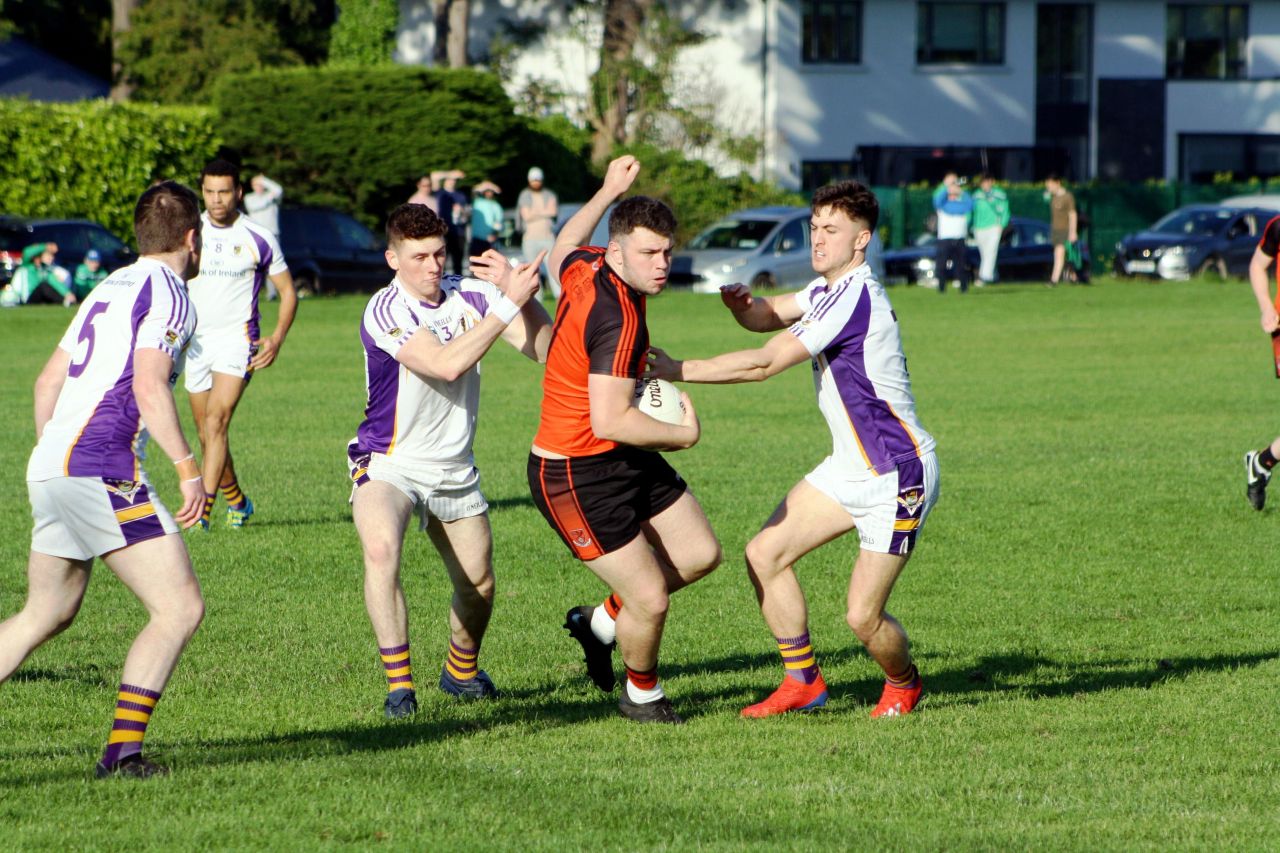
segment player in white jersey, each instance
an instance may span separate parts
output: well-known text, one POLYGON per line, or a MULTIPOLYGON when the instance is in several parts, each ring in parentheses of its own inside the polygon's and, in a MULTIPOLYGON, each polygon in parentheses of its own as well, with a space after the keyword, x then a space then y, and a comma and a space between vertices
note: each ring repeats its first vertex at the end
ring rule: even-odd
POLYGON ((200 472, 181 430, 172 392, 196 319, 183 281, 195 272, 200 250, 198 199, 190 189, 168 182, 149 188, 140 198, 133 218, 141 259, 103 280, 86 299, 35 383, 35 423, 38 439, 26 473, 35 526, 28 566, 29 592, 22 611, 0 624, 0 683, 6 680, 34 649, 69 626, 77 614, 87 586, 94 557, 99 557, 145 605, 150 618, 126 656, 113 726, 96 775, 146 777, 167 771, 141 757, 142 741, 151 715, 184 647, 203 617, 203 602, 178 525, 195 525, 204 495, 200 472), (177 467, 183 505, 174 518, 160 502, 141 467, 149 434, 177 467))
POLYGON ((190 291, 200 322, 189 353, 185 384, 201 443, 206 497, 200 523, 206 530, 219 488, 228 506, 226 521, 232 527, 242 527, 254 511, 254 506, 239 486, 227 436, 231 419, 253 372, 272 365, 295 317, 297 300, 290 273, 275 235, 237 210, 243 194, 237 167, 222 159, 209 162, 201 174, 201 189, 206 208, 202 221, 203 246, 199 275, 190 282, 190 291), (259 297, 269 279, 279 292, 279 310, 275 331, 267 337, 260 333, 259 297))
POLYGON ((651 352, 653 376, 692 382, 725 383, 763 380, 795 365, 812 360, 819 406, 832 435, 833 453, 792 489, 747 548, 746 563, 766 622, 774 634, 787 672, 780 687, 765 700, 742 710, 743 717, 758 717, 824 706, 828 694, 810 643, 806 604, 793 565, 812 550, 856 528, 861 546, 848 589, 847 622, 886 674, 886 684, 872 717, 895 716, 912 711, 922 694, 921 680, 911 657, 905 630, 884 608, 938 494, 938 472, 933 439, 918 422, 896 316, 865 260, 865 250, 878 221, 878 203, 872 191, 854 181, 823 187, 814 194, 810 227, 812 265, 819 278, 800 292, 758 299, 741 283, 724 287, 721 297, 742 327, 759 332, 781 331, 760 349, 724 354, 708 360, 676 362, 660 351, 651 352))
POLYGON ((407 717, 418 710, 410 662, 407 609, 399 575, 403 538, 415 510, 445 564, 454 588, 450 617, 451 641, 438 686, 446 693, 465 698, 484 698, 496 694, 492 681, 478 666, 479 649, 490 618, 494 591, 491 531, 472 451, 479 401, 479 362, 499 336, 530 358, 544 363, 551 336, 550 317, 535 298, 541 257, 514 269, 494 250, 470 260, 474 278, 444 276, 446 223, 425 205, 405 204, 393 211, 387 222, 387 260, 397 277, 369 301, 359 329, 366 358, 367 400, 364 420, 348 448, 353 490, 353 517, 362 544, 365 568, 365 599, 387 678, 386 717, 407 717))

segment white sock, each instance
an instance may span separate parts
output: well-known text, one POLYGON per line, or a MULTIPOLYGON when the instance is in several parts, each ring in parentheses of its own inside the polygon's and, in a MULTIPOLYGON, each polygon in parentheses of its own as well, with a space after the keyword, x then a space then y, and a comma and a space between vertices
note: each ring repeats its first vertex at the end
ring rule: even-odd
POLYGON ((626 684, 626 688, 629 699, 634 703, 639 704, 643 704, 652 702, 664 697, 665 694, 659 681, 653 689, 646 690, 639 688, 628 678, 626 684))
POLYGON ((590 622, 590 626, 593 633, 602 643, 609 644, 616 641, 616 624, 614 619, 609 616, 605 607, 601 605, 594 608, 590 622))

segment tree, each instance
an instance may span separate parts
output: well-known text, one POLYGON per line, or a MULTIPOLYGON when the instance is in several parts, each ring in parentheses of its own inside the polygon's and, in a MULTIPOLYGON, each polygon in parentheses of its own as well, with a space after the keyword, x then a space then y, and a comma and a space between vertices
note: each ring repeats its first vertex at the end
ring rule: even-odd
POLYGON ((435 41, 433 47, 433 61, 436 66, 456 68, 466 67, 468 63, 468 52, 470 0, 434 0, 435 41))
POLYGON ((111 33, 112 59, 111 70, 112 78, 111 101, 122 102, 128 100, 134 88, 125 75, 121 54, 123 42, 131 28, 131 16, 141 0, 112 0, 112 26, 111 33))
POLYGON ((229 73, 300 64, 300 56, 285 46, 273 20, 265 17, 253 0, 207 0, 198 4, 181 0, 146 0, 129 11, 129 28, 121 34, 117 57, 122 65, 121 81, 134 87, 133 96, 166 103, 193 102, 204 99, 210 86, 219 78, 229 73))
POLYGON ((398 8, 396 0, 346 0, 340 4, 337 20, 330 31, 329 62, 335 65, 353 67, 374 67, 391 64, 393 60, 394 41, 398 23, 398 8))
POLYGON ((646 17, 655 0, 603 0, 603 33, 599 68, 592 78, 588 118, 595 132, 592 151, 592 160, 603 164, 614 147, 627 143, 627 118, 631 107, 635 49, 646 17))

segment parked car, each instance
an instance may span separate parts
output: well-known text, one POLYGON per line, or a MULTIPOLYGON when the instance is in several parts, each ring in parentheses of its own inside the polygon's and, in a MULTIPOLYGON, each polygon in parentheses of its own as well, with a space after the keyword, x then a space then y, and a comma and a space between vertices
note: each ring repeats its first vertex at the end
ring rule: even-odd
MULTIPOLYGON (((705 229, 673 256, 669 281, 672 286, 688 286, 695 292, 717 293, 722 285, 736 282, 747 283, 754 289, 799 289, 815 279, 811 263, 809 236, 810 208, 784 206, 749 209, 734 213, 705 229)), ((874 272, 881 281, 885 277, 879 235, 874 233, 867 254, 874 272)))
MULTIPOLYGON (((1050 225, 1045 221, 1020 217, 1013 217, 1002 235, 997 260, 997 278, 1002 281, 1047 281, 1051 276, 1053 264, 1053 247, 1050 241, 1050 225)), ((918 236, 912 246, 886 251, 885 255, 886 283, 912 283, 933 287, 938 286, 935 272, 936 236, 927 232, 918 236)), ((975 243, 970 242, 966 249, 965 259, 972 280, 976 281, 981 258, 975 243)), ((1087 244, 1083 244, 1084 264, 1087 270, 1090 262, 1087 244)))
POLYGON ((351 292, 372 292, 388 284, 394 275, 385 258, 385 245, 369 229, 349 215, 336 209, 320 207, 284 207, 279 214, 281 247, 300 295, 306 296, 324 293, 351 292))
POLYGON ((1260 208, 1210 204, 1196 204, 1178 208, 1160 219, 1147 230, 1127 235, 1117 243, 1114 270, 1116 274, 1153 276, 1165 279, 1186 279, 1193 275, 1212 273, 1221 277, 1246 275, 1261 229, 1279 211, 1260 208))
POLYGON ((54 242, 58 245, 57 264, 73 272, 90 249, 97 249, 101 256, 103 268, 111 272, 136 260, 137 254, 126 243, 100 224, 87 220, 55 219, 34 219, 10 216, 0 216, 0 285, 8 283, 14 271, 21 263, 23 248, 36 243, 54 242))

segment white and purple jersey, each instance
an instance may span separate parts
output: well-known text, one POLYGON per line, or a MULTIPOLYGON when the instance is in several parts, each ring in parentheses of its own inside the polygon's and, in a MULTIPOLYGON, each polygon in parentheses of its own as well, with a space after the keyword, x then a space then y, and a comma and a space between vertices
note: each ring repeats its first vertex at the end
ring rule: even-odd
POLYGON ((185 349, 196 325, 196 316, 183 281, 167 265, 146 257, 110 275, 85 299, 58 346, 71 355, 71 361, 53 412, 29 460, 27 481, 40 481, 61 477, 104 477, 130 481, 144 481, 140 464, 148 437, 133 393, 134 351, 146 348, 159 349, 175 361, 169 380, 171 388, 181 371, 185 349))
POLYGON ((812 355, 818 404, 833 436, 833 456, 852 481, 886 474, 905 461, 919 458, 933 449, 935 443, 917 419, 898 322, 882 286, 875 278, 865 263, 830 285, 821 277, 794 295, 804 316, 789 329, 812 355))
POLYGON ((433 304, 414 298, 397 279, 374 295, 364 311, 360 333, 365 352, 367 392, 366 416, 348 450, 353 460, 378 452, 409 468, 446 468, 473 463, 472 446, 479 404, 480 370, 479 362, 452 382, 422 377, 396 361, 395 354, 417 333, 432 333, 443 345, 477 325, 503 296, 494 284, 457 275, 442 278, 440 302, 433 304))
POLYGON ((189 290, 200 319, 200 335, 234 330, 243 333, 252 341, 260 338, 259 295, 268 277, 288 270, 276 236, 244 215, 238 215, 231 225, 224 227, 214 225, 206 212, 201 219, 202 249, 198 276, 190 281, 189 290))

